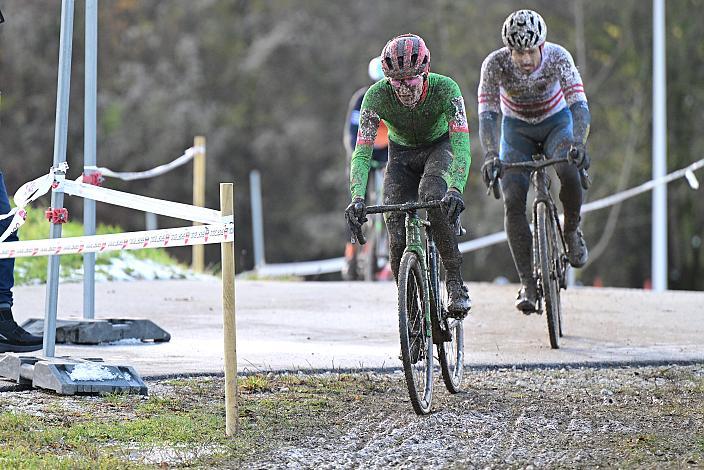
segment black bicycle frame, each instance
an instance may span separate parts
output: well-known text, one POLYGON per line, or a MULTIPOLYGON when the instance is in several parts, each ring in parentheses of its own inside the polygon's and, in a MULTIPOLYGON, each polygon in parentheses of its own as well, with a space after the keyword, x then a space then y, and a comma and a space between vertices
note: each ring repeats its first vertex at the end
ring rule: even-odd
MULTIPOLYGON (((562 252, 566 253, 567 249, 565 240, 556 205, 550 192, 550 188, 551 180, 546 170, 548 166, 556 165, 562 163, 574 163, 571 159, 567 157, 558 159, 548 159, 544 153, 533 154, 533 161, 528 162, 502 163, 504 171, 509 171, 515 169, 524 169, 531 170, 531 178, 536 194, 533 204, 533 222, 535 226, 537 219, 537 210, 540 203, 546 204, 550 209, 550 215, 554 221, 562 248, 562 252)), ((536 257, 538 252, 537 241, 537 237, 533 236, 533 270, 537 270, 538 263, 536 257)), ((565 270, 560 268, 560 287, 566 288, 566 283, 564 277, 565 270)), ((537 271, 533 274, 537 277, 537 271)))

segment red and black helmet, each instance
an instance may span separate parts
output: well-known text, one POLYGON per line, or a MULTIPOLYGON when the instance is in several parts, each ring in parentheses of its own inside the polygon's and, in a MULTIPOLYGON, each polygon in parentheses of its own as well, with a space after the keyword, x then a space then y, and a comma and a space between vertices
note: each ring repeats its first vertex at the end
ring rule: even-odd
POLYGON ((392 38, 384 47, 381 54, 383 72, 386 77, 396 79, 401 79, 429 72, 430 60, 430 52, 426 46, 424 40, 419 36, 412 34, 405 34, 392 38))

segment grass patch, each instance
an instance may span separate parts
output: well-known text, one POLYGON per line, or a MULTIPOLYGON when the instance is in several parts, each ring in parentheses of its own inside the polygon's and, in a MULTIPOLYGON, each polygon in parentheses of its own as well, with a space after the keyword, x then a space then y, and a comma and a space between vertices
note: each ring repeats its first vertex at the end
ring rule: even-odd
POLYGON ((271 390, 271 386, 269 380, 265 376, 257 374, 245 377, 240 381, 239 385, 241 390, 249 392, 263 392, 271 390))
MULTIPOLYGON (((186 465, 200 467, 238 466, 257 453, 264 453, 280 444, 320 432, 325 415, 343 413, 348 400, 339 400, 341 383, 350 390, 350 396, 362 396, 369 387, 363 377, 276 376, 252 375, 239 380, 239 430, 234 439, 224 436, 225 420, 223 380, 210 378, 176 379, 161 382, 162 391, 146 399, 138 396, 113 394, 96 398, 43 395, 41 410, 33 409, 32 414, 12 411, 0 412, 0 468, 147 468, 164 462, 170 465, 186 465)), ((0 409, 5 408, 6 402, 0 397, 0 409)))

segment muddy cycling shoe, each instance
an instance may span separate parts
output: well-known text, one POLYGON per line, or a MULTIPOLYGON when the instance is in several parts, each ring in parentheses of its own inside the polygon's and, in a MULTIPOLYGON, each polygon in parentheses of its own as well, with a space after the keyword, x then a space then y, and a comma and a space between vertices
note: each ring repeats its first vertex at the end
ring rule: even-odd
POLYGON ((565 237, 567 245, 567 255, 570 265, 576 268, 580 268, 584 266, 588 259, 588 250, 582 233, 580 229, 568 232, 565 232, 565 237))
POLYGON ((537 312, 537 289, 535 283, 531 283, 522 287, 519 292, 515 304, 516 308, 526 315, 537 312))
POLYGON ((472 303, 468 293, 467 287, 462 283, 458 281, 447 281, 447 289, 449 297, 448 310, 449 317, 460 319, 464 319, 472 307, 472 303))
POLYGON ((28 332, 19 326, 14 320, 10 309, 0 309, 0 352, 28 352, 38 350, 42 348, 43 338, 39 336, 33 335, 28 332))

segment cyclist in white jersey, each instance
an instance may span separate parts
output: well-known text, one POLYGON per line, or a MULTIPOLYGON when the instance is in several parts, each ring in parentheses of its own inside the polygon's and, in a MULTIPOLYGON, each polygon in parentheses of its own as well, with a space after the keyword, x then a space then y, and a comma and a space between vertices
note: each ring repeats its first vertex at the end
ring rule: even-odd
MULTIPOLYGON (((491 53, 482 64, 478 96, 480 122, 479 131, 481 142, 486 152, 482 172, 483 181, 488 185, 495 174, 501 174, 501 162, 529 161, 541 146, 548 158, 562 158, 572 149, 577 165, 565 164, 555 165, 561 184, 559 196, 565 213, 564 227, 570 265, 582 268, 588 257, 586 244, 579 228, 582 197, 579 170, 589 168, 590 160, 585 148, 590 126, 590 115, 581 77, 569 52, 560 45, 546 42, 547 28, 543 19, 536 11, 520 10, 510 14, 502 26, 502 37, 505 47, 491 53), (504 116, 499 122, 499 112, 504 116)), ((512 171, 500 176, 505 209, 505 226, 511 251, 522 286, 515 306, 526 314, 536 310, 537 296, 536 281, 533 277, 531 232, 526 214, 526 199, 530 184, 528 171, 512 171)))

